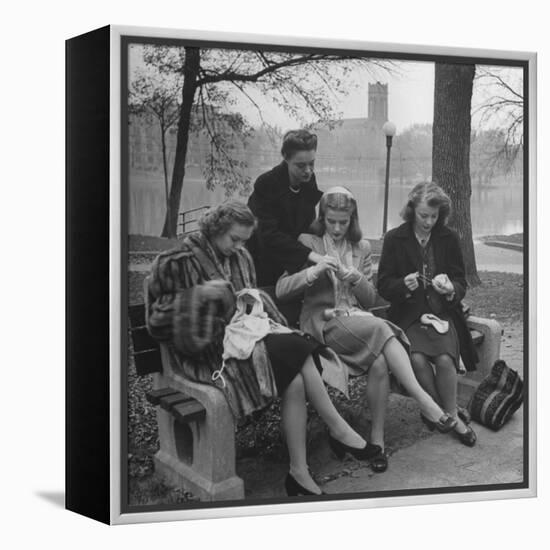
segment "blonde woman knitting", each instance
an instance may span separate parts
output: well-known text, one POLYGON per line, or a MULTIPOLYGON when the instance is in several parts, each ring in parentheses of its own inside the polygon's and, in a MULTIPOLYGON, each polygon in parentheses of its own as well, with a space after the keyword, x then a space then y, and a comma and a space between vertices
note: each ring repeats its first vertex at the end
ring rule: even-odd
MULTIPOLYGON (((372 469, 377 472, 386 471, 388 463, 384 447, 384 424, 390 384, 389 370, 417 402, 424 416, 434 423, 438 430, 445 433, 455 428, 456 420, 447 415, 422 388, 415 378, 407 351, 403 344, 409 345, 405 334, 395 325, 372 315, 366 310, 375 304, 376 292, 371 280, 371 253, 369 243, 364 240, 359 226, 356 201, 351 192, 343 187, 333 187, 325 192, 320 202, 319 213, 311 228, 314 234, 301 234, 298 241, 326 258, 315 265, 304 266, 303 270, 294 274, 283 273, 276 286, 277 297, 282 301, 302 295, 304 300, 300 318, 300 328, 332 348, 355 375, 368 374, 367 399, 372 415, 370 441, 382 447, 382 452, 370 461, 372 469)), ((344 453, 336 441, 328 439, 336 455, 342 457, 344 453)))

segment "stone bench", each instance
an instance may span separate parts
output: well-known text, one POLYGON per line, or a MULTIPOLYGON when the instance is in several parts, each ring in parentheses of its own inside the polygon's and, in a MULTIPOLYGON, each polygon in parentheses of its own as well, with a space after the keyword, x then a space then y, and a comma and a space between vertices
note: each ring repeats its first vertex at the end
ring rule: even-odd
MULTIPOLYGON (((235 423, 230 409, 222 392, 215 387, 193 382, 173 370, 167 355, 168 351, 166 344, 160 344, 148 334, 145 324, 145 308, 143 304, 129 307, 130 330, 137 375, 153 374, 153 389, 146 397, 156 407, 160 447, 154 458, 156 471, 172 485, 190 491, 202 501, 214 501, 240 499, 244 498, 244 483, 236 474, 235 423)), ((466 406, 474 389, 489 372, 495 360, 499 358, 502 331, 498 321, 469 316, 467 320, 480 358, 477 371, 460 377, 458 391, 460 405, 466 406)), ((384 317, 388 305, 381 305, 372 309, 373 313, 384 317)))
POLYGON ((479 359, 476 371, 471 372, 459 377, 458 384, 458 400, 460 405, 466 406, 468 403, 472 394, 479 384, 490 372, 492 367, 496 360, 500 358, 500 349, 503 330, 501 326, 496 320, 478 317, 470 314, 467 318, 467 324, 469 328, 476 347, 479 359))
POLYGON ((154 457, 155 471, 167 480, 169 484, 190 491, 202 501, 211 501, 240 499, 244 498, 244 482, 235 474, 235 424, 231 410, 222 392, 215 387, 196 383, 173 371, 167 355, 168 351, 166 344, 160 344, 148 334, 146 326, 144 303, 129 307, 129 326, 137 375, 153 374, 153 390, 147 394, 147 400, 156 407, 159 438, 159 450, 154 457))

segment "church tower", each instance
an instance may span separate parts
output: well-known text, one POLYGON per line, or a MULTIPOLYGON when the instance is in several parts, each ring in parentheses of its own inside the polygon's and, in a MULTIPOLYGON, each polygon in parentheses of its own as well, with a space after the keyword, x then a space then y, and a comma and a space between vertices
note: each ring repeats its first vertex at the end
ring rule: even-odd
POLYGON ((368 118, 376 122, 381 127, 388 119, 388 85, 377 82, 374 84, 368 84, 368 118))

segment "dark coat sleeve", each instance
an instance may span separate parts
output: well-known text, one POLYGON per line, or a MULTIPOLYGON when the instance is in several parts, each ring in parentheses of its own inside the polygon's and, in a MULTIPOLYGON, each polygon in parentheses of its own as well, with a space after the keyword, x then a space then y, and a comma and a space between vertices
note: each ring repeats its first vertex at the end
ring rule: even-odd
POLYGON ((274 262, 280 265, 289 272, 294 272, 298 270, 304 265, 311 250, 296 239, 282 230, 277 207, 280 202, 280 197, 272 190, 273 183, 267 179, 263 179, 261 175, 256 182, 253 193, 250 198, 248 205, 258 220, 258 226, 257 230, 260 247, 274 262))
POLYGON ((398 245, 397 240, 391 232, 385 236, 379 265, 377 283, 378 292, 383 298, 392 303, 402 303, 410 296, 410 292, 406 286, 404 280, 405 274, 400 273, 398 266, 398 261, 399 255, 403 252, 398 250, 398 245))

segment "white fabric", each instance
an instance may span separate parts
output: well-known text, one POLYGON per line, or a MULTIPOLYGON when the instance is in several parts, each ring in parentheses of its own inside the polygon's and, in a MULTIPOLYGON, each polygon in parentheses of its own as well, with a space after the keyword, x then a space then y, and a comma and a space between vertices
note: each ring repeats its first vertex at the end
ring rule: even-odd
POLYGON ((229 324, 225 327, 223 361, 230 358, 241 359, 249 358, 256 343, 270 333, 292 333, 291 329, 273 321, 263 310, 263 303, 257 289, 243 289, 236 294, 236 311, 229 324), (247 308, 251 304, 251 311, 247 314, 247 308))
POLYGON ((427 325, 431 325, 438 333, 442 334, 446 334, 449 329, 449 325, 448 321, 441 319, 434 314, 430 313, 424 313, 420 318, 421 323, 427 325))
POLYGON ((263 303, 259 291, 252 288, 244 288, 236 294, 236 311, 225 329, 223 344, 222 367, 213 373, 212 380, 221 379, 224 386, 223 372, 227 360, 231 358, 242 360, 250 357, 256 343, 264 338, 268 334, 273 333, 286 334, 294 331, 270 319, 263 309, 263 303), (252 309, 247 312, 249 305, 252 309))

